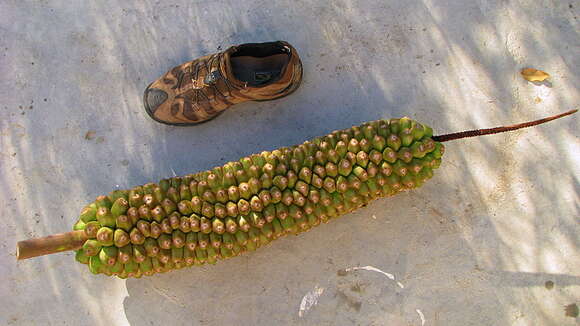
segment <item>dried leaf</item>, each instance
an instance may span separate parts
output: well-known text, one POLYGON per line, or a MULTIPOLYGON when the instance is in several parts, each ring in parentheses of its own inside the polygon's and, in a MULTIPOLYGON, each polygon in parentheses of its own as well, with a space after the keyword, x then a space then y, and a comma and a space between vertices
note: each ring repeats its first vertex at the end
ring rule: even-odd
POLYGON ((551 76, 547 73, 543 71, 532 68, 525 68, 521 70, 521 74, 525 80, 532 82, 541 82, 545 80, 551 76))
POLYGON ((94 137, 96 133, 95 131, 91 130, 89 130, 85 135, 85 139, 88 140, 92 140, 94 137))

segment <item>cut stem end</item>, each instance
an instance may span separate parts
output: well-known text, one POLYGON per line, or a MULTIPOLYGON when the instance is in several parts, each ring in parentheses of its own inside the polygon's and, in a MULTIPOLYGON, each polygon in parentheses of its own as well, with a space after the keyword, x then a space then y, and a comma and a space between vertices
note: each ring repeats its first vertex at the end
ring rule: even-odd
POLYGON ((78 230, 65 233, 51 235, 46 237, 30 239, 17 242, 16 254, 17 260, 21 260, 35 257, 45 255, 72 250, 77 250, 81 248, 84 243, 88 238, 83 230, 78 230))

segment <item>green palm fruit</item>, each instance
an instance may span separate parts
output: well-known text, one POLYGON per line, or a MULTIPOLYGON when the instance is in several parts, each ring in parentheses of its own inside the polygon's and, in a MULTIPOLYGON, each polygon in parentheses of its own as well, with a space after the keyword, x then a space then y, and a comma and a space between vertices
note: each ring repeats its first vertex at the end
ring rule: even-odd
POLYGON ((248 183, 251 194, 257 194, 260 192, 262 185, 259 179, 255 177, 253 177, 249 179, 248 183))
POLYGON ((153 274, 154 273, 153 268, 152 258, 145 258, 139 265, 139 269, 144 273, 142 274, 149 276, 153 274))
POLYGON ((152 193, 151 194, 147 194, 143 196, 143 201, 145 206, 151 208, 155 207, 159 203, 156 198, 152 193))
POLYGON ((111 191, 108 196, 112 203, 114 203, 117 199, 122 198, 123 198, 128 201, 128 197, 129 191, 125 190, 113 190, 115 191, 111 191))
POLYGON ((272 221, 273 234, 273 238, 277 239, 284 235, 284 230, 279 219, 278 220, 277 218, 272 221))
POLYGON ((321 189, 320 192, 320 197, 319 201, 321 205, 325 207, 330 205, 332 201, 331 200, 330 193, 325 190, 326 189, 321 189))
POLYGON ((223 259, 228 258, 234 257, 233 256, 234 254, 232 250, 228 248, 222 246, 219 253, 220 255, 223 259))
POLYGON ((222 238, 219 234, 215 233, 211 233, 209 234, 210 242, 211 246, 218 248, 221 246, 222 242, 222 238))
POLYGON ((131 207, 139 207, 144 204, 143 196, 144 195, 134 190, 131 190, 129 193, 129 198, 128 200, 131 207))
POLYGON ((286 234, 296 234, 298 231, 298 229, 293 218, 288 218, 281 221, 281 224, 286 234))
POLYGON ((97 274, 101 273, 103 267, 100 258, 97 256, 91 256, 89 260, 89 269, 93 274, 97 274))
MULTIPOLYGON (((154 220, 159 223, 168 215, 163 207, 158 205, 150 211, 151 215, 153 219, 154 220)), ((128 210, 131 211, 131 209, 128 210)))
POLYGON ((305 215, 302 215, 300 218, 296 219, 296 225, 303 231, 309 230, 310 226, 308 223, 308 221, 305 215))
MULTIPOLYGON (((348 149, 347 150, 347 145, 343 140, 339 140, 341 141, 338 141, 334 150, 335 150, 338 156, 339 157, 343 157, 345 156, 348 149)), ((334 163, 336 163, 335 161, 334 163)))
POLYGON ((227 247, 228 249, 232 249, 235 241, 235 239, 233 235, 229 233, 224 233, 222 236, 222 242, 223 246, 227 247))
POLYGON ((240 231, 239 231, 234 234, 236 241, 239 245, 244 246, 247 242, 248 241, 248 237, 247 233, 240 231))
POLYGON ((220 203, 216 203, 218 204, 214 205, 214 212, 216 217, 219 218, 225 218, 227 215, 227 211, 226 206, 220 203))
POLYGON ((162 188, 158 186, 154 186, 153 191, 153 193, 152 193, 156 201, 159 203, 163 200, 164 200, 166 195, 162 188))
POLYGON ((353 170, 353 175, 357 177, 361 182, 364 182, 368 180, 369 176, 367 171, 363 168, 359 166, 356 166, 353 170))
POLYGON ((317 215, 312 214, 308 214, 306 218, 307 218, 307 221, 310 226, 310 227, 314 227, 319 225, 320 223, 320 219, 315 216, 317 215))
POLYGON ((260 234, 259 239, 257 243, 257 246, 260 247, 268 245, 272 240, 263 234, 260 234))
POLYGON ((274 228, 273 230, 273 225, 270 223, 265 223, 261 229, 260 229, 262 234, 269 238, 270 238, 273 236, 274 228))
POLYGON ((140 245, 134 245, 133 248, 133 261, 135 261, 137 263, 142 263, 147 257, 147 252, 144 246, 140 245))
POLYGON ((92 256, 96 256, 100 251, 102 247, 102 246, 99 241, 90 239, 86 241, 85 242, 82 247, 82 252, 83 250, 84 255, 91 257, 92 256))
POLYGON ((349 185, 349 184, 346 178, 342 176, 339 176, 336 180, 336 189, 339 193, 343 193, 348 189, 349 185))
POLYGON ((116 223, 116 219, 113 215, 108 207, 106 207, 102 206, 97 209, 96 218, 100 225, 103 226, 111 227, 115 227, 116 223))
POLYGON ((248 220, 248 216, 246 216, 242 215, 238 217, 238 227, 241 231, 246 232, 248 232, 250 228, 250 224, 248 220))
POLYGON ((228 216, 232 217, 236 217, 238 214, 238 207, 236 203, 229 201, 226 205, 226 211, 228 216))
POLYGON ((163 271, 163 267, 161 263, 157 258, 153 258, 152 260, 151 258, 152 268, 153 272, 156 273, 162 273, 163 271))
POLYGON ((197 232, 190 232, 186 234, 186 246, 189 250, 194 251, 197 246, 198 239, 197 232))
POLYGON ((204 250, 200 248, 196 248, 195 253, 195 255, 198 261, 202 264, 204 264, 207 260, 207 254, 206 250, 204 250))
POLYGON ((233 218, 229 217, 228 216, 225 220, 225 229, 228 233, 232 234, 236 232, 238 228, 238 226, 233 218))
POLYGON ((265 172, 261 175, 259 179, 259 181, 263 188, 268 188, 272 186, 273 184, 273 177, 265 172))
POLYGON ((156 257, 158 254, 160 250, 158 243, 155 239, 151 238, 147 238, 144 243, 144 247, 146 251, 147 256, 150 257, 156 257))
POLYGON ((251 210, 251 206, 249 202, 244 199, 240 199, 237 204, 239 214, 243 215, 247 215, 251 210))
MULTIPOLYGON (((203 192, 201 197, 204 201, 208 203, 213 204, 217 202, 216 196, 215 196, 214 192, 209 189, 204 192, 203 192)), ((202 208, 203 210, 203 205, 202 208)))
POLYGON ((291 205, 289 208, 289 216, 295 219, 299 219, 303 217, 304 215, 304 213, 300 207, 295 205, 291 205))
POLYGON ((400 134, 401 142, 402 146, 407 147, 412 144, 413 141, 415 140, 414 137, 412 129, 408 128, 405 128, 400 134))
POLYGON ((126 231, 130 231, 130 230, 133 226, 133 225, 131 221, 127 215, 118 215, 116 219, 116 228, 118 229, 122 229, 126 231))
POLYGON ((288 208, 283 203, 279 203, 275 205, 276 211, 276 215, 278 219, 283 220, 288 216, 288 208))
POLYGON ((134 277, 139 269, 139 266, 136 262, 132 261, 131 261, 124 265, 124 270, 127 274, 127 277, 134 277))
POLYGON ((259 200, 263 203, 261 204, 266 207, 267 206, 271 203, 272 203, 272 197, 269 191, 267 190, 263 190, 259 192, 258 196, 259 200))
POLYGON ((172 234, 172 246, 176 248, 182 248, 184 245, 185 247, 186 240, 186 236, 181 230, 177 229, 178 230, 174 230, 172 234))
POLYGON ((262 202, 258 196, 252 196, 250 200, 250 206, 252 211, 256 212, 260 212, 263 210, 263 206, 264 206, 262 202))
POLYGON ((136 226, 138 230, 139 230, 144 237, 149 237, 151 236, 150 223, 144 220, 139 220, 141 221, 138 221, 136 226))
POLYGON ((301 180, 300 180, 296 183, 295 187, 296 191, 297 191, 304 196, 307 197, 310 189, 309 185, 305 182, 301 180))
POLYGON ((100 196, 92 203, 84 207, 73 229, 86 240, 76 251, 75 260, 89 265, 90 272, 117 276, 121 278, 149 275, 189 266, 210 263, 251 251, 287 234, 297 234, 366 205, 374 199, 419 187, 433 176, 433 171, 440 166, 444 148, 441 142, 466 137, 512 130, 545 122, 575 112, 571 111, 561 115, 520 125, 436 136, 429 127, 407 118, 376 121, 334 132, 299 145, 253 155, 204 172, 162 180, 157 184, 150 183, 128 190, 115 190, 107 196, 100 196))
POLYGON ((83 221, 79 219, 74 225, 73 228, 74 231, 81 230, 81 231, 85 229, 86 225, 83 221))
POLYGON ((280 175, 278 175, 273 178, 273 185, 282 191, 286 189, 287 186, 288 188, 288 178, 285 178, 287 177, 280 175))
POLYGON ((309 184, 310 183, 312 178, 312 174, 313 174, 311 169, 307 167, 303 167, 299 172, 298 176, 300 180, 304 182, 305 184, 309 184))
POLYGON ((171 258, 173 263, 176 264, 182 261, 183 260, 184 252, 184 248, 177 248, 173 247, 171 250, 171 258))
POLYGON ((97 232, 96 238, 102 246, 112 246, 114 242, 114 230, 108 227, 101 227, 97 232))
POLYGON ((81 211, 80 218, 83 222, 87 223, 91 221, 95 221, 96 220, 96 216, 97 210, 96 204, 92 204, 88 205, 81 211))
POLYGON ((271 187, 269 190, 270 194, 272 199, 271 199, 273 204, 276 204, 280 202, 282 198, 282 192, 279 188, 275 187, 271 187))
POLYGON ((171 250, 169 249, 162 249, 158 255, 158 259, 161 264, 165 265, 169 263, 171 259, 171 250))
POLYGON ((191 220, 190 218, 185 216, 181 216, 180 221, 179 229, 183 232, 187 234, 187 233, 191 232, 191 220))
POLYGON ((263 219, 263 214, 262 214, 258 212, 251 212, 249 215, 251 225, 254 227, 259 228, 263 227, 266 222, 264 218, 263 219))
POLYGON ((178 203, 181 199, 179 193, 179 192, 175 187, 171 187, 167 190, 166 195, 167 199, 174 203, 178 203))
POLYGON ((372 162, 370 162, 366 168, 367 174, 369 178, 373 178, 374 177, 379 173, 379 169, 377 165, 372 162))
POLYGON ((97 208, 105 207, 106 208, 110 209, 112 205, 112 203, 109 197, 107 196, 101 195, 103 196, 98 196, 95 201, 96 207, 97 208))
POLYGON ((185 248, 184 247, 183 256, 183 260, 186 265, 187 266, 191 266, 193 265, 195 260, 195 256, 194 251, 189 250, 185 248))
POLYGON ((157 239, 163 232, 161 225, 155 221, 154 221, 150 223, 150 233, 152 238, 157 239))
POLYGON ((252 241, 248 241, 245 247, 247 251, 255 251, 257 249, 256 242, 252 241))
POLYGON ((297 175, 294 171, 291 170, 287 172, 286 176, 288 180, 288 187, 292 189, 295 185, 298 180, 298 176, 297 175))
POLYGON ((212 225, 210 220, 203 216, 201 217, 200 218, 200 232, 207 234, 211 232, 212 230, 212 225))
POLYGON ((271 223, 276 217, 276 210, 275 205, 271 204, 271 205, 266 206, 263 211, 263 216, 266 221, 266 222, 271 223))
MULTIPOLYGON (((131 243, 135 245, 139 245, 144 243, 145 240, 145 236, 137 228, 133 228, 135 229, 132 229, 129 235, 130 235, 131 243)), ((98 239, 98 235, 97 233, 97 237, 98 239)))
POLYGON ((166 198, 161 202, 161 206, 165 214, 170 214, 177 210, 177 207, 176 202, 172 201, 170 198, 166 198))
POLYGON ((190 200, 181 200, 177 205, 177 210, 183 215, 190 215, 194 212, 193 210, 193 206, 190 200))
POLYGON ((198 238, 198 247, 203 248, 201 249, 206 249, 207 247, 210 243, 209 235, 204 233, 198 233, 197 240, 198 238))
POLYGON ((229 197, 227 189, 218 189, 215 193, 215 197, 218 202, 222 204, 224 204, 229 201, 229 197))
POLYGON ((194 213, 198 214, 202 214, 201 213, 203 202, 203 200, 198 196, 193 196, 190 202, 192 203, 191 207, 194 213))
POLYGON ((132 260, 132 253, 133 255, 132 245, 130 244, 127 245, 119 248, 118 251, 118 262, 119 260, 122 264, 126 264, 132 260))
POLYGON ((314 203, 311 202, 307 202, 302 208, 305 214, 312 214, 314 211, 315 207, 316 207, 314 203))
POLYGON ((213 232, 219 234, 224 234, 222 233, 226 232, 226 228, 224 222, 220 219, 216 217, 216 218, 213 219, 211 223, 212 225, 212 230, 213 232))
POLYGON ((157 242, 158 244, 161 249, 170 249, 172 245, 173 240, 171 235, 166 234, 161 234, 157 240, 157 242))
POLYGON ((114 245, 118 247, 122 247, 130 243, 130 237, 128 233, 122 229, 116 229, 114 232, 113 239, 114 245))
POLYGON ((294 196, 293 197, 293 193, 291 189, 285 189, 282 194, 282 198, 281 202, 285 205, 288 206, 292 204, 294 196))
POLYGON ((260 239, 260 234, 262 234, 262 231, 261 233, 260 229, 252 227, 248 233, 248 241, 251 242, 258 242, 260 239))
POLYGON ((207 253, 207 263, 212 264, 212 265, 217 263, 217 259, 218 253, 214 247, 208 247, 206 251, 207 253))
POLYGON ((326 177, 324 180, 323 188, 329 193, 332 193, 336 191, 336 180, 331 177, 326 177))
POLYGON ((369 155, 367 152, 363 151, 359 151, 356 156, 356 161, 357 165, 362 166, 360 167, 366 168, 369 162, 369 155))
POLYGON ((200 232, 201 228, 201 222, 200 217, 196 214, 192 214, 190 217, 190 226, 191 232, 200 232))
POLYGON ((75 260, 83 264, 88 264, 90 259, 90 257, 85 254, 84 250, 80 249, 82 250, 77 250, 75 253, 75 260))

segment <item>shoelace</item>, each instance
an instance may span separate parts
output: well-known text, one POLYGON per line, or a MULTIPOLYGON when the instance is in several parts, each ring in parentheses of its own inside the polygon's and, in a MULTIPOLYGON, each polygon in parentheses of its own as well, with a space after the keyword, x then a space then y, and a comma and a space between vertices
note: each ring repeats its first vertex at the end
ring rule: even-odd
POLYGON ((233 84, 221 74, 221 63, 222 53, 212 54, 207 60, 200 60, 189 66, 177 76, 177 82, 173 89, 180 89, 182 86, 185 79, 189 79, 195 87, 193 89, 192 100, 196 102, 201 98, 209 102, 220 99, 225 103, 230 104, 228 98, 233 97, 233 90, 240 90, 243 89, 233 84), (202 87, 198 87, 198 82, 199 75, 203 68, 207 73, 206 77, 204 78, 202 87), (222 92, 217 86, 217 82, 221 80, 227 89, 227 95, 222 92), (207 88, 208 87, 213 90, 213 96, 208 95, 207 88), (211 68, 217 63, 216 70, 211 68))

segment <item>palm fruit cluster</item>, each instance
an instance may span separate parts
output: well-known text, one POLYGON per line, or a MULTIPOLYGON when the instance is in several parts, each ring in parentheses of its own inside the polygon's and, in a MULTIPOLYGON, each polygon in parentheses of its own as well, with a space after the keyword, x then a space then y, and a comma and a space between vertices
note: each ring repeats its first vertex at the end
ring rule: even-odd
POLYGON ((150 183, 127 190, 116 190, 105 196, 101 196, 83 209, 74 230, 84 230, 88 239, 76 253, 76 260, 87 265, 92 273, 100 273, 126 278, 165 272, 193 265, 214 264, 220 259, 224 259, 254 250, 286 235, 300 233, 366 205, 371 200, 418 187, 433 175, 433 170, 439 167, 444 149, 442 144, 432 139, 432 129, 408 118, 374 121, 319 137, 299 145, 253 155, 204 172, 161 180, 158 184, 150 183))

